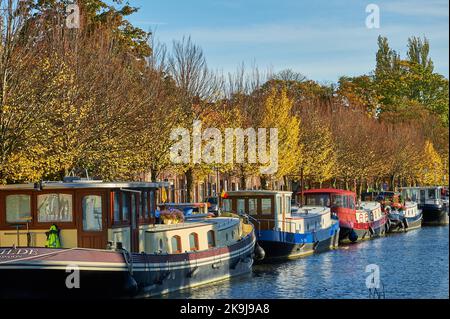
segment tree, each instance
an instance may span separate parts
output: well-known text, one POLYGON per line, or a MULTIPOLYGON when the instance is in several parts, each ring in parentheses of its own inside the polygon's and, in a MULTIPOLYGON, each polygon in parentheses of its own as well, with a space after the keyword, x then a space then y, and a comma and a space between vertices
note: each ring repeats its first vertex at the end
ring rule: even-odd
MULTIPOLYGON (((293 116, 292 109, 293 105, 292 101, 287 97, 287 93, 285 89, 278 92, 273 88, 268 94, 264 102, 263 109, 263 116, 259 127, 264 128, 274 128, 278 129, 278 168, 277 172, 273 174, 273 177, 282 178, 287 177, 296 173, 300 162, 300 122, 298 118, 293 116)), ((266 185, 265 181, 271 177, 265 174, 261 174, 261 184, 263 187, 266 185)), ((269 132, 266 139, 269 142, 269 132)), ((270 152, 275 152, 271 148, 270 152)))
MULTIPOLYGON (((222 83, 220 78, 208 68, 203 52, 200 47, 196 45, 192 42, 190 37, 183 37, 181 41, 174 41, 172 51, 168 59, 168 72, 172 77, 179 88, 182 96, 182 101, 181 105, 186 123, 190 123, 189 128, 195 120, 200 120, 202 115, 210 104, 220 98, 222 93, 221 89, 222 83)), ((182 167, 181 170, 185 172, 187 187, 187 201, 190 202, 194 199, 194 190, 195 168, 198 168, 198 164, 191 163, 182 167)))
POLYGON ((434 148, 432 142, 426 140, 424 148, 424 157, 420 167, 421 169, 420 181, 422 185, 440 185, 442 180, 443 166, 442 160, 441 158, 434 148))

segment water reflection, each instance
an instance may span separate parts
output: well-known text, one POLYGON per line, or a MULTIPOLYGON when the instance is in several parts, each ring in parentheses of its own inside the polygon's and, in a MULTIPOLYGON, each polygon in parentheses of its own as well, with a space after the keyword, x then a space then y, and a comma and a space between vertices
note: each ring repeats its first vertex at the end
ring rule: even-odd
POLYGON ((273 299, 310 298, 315 299, 338 298, 368 298, 368 291, 365 285, 365 281, 368 274, 365 270, 368 264, 377 264, 380 268, 381 281, 385 284, 386 298, 449 298, 449 264, 448 237, 449 227, 429 227, 403 234, 395 234, 388 237, 347 246, 325 253, 283 263, 255 266, 252 274, 243 276, 215 284, 169 295, 163 298, 203 298, 246 299, 250 298, 273 299))

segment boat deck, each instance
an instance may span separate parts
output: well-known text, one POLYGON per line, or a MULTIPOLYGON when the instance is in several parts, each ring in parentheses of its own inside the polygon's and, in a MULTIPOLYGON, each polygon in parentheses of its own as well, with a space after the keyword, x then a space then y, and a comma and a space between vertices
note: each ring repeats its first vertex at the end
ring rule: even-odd
POLYGON ((146 232, 159 232, 178 229, 182 229, 199 227, 203 227, 211 224, 215 224, 216 228, 219 230, 230 227, 239 223, 239 219, 235 218, 223 217, 215 217, 213 218, 190 218, 181 223, 175 224, 156 224, 147 229, 146 232))
POLYGON ((299 207, 297 211, 291 213, 291 218, 289 219, 302 219, 310 217, 314 217, 326 214, 330 212, 329 208, 321 206, 302 206, 304 207, 299 207))

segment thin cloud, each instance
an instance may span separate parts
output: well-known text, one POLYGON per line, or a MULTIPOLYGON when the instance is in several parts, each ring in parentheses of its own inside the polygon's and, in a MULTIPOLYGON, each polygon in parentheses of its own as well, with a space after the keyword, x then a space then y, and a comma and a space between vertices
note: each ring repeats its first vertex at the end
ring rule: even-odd
POLYGON ((380 7, 382 15, 383 10, 384 11, 406 16, 418 16, 425 17, 423 16, 436 17, 449 17, 449 1, 431 1, 418 1, 404 0, 402 1, 391 1, 381 5, 380 7))

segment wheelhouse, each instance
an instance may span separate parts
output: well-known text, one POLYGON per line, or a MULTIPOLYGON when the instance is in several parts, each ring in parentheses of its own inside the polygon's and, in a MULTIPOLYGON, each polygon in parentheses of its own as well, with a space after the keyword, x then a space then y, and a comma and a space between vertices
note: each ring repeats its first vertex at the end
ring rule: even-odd
POLYGON ((259 222, 260 226, 260 230, 276 229, 276 225, 284 231, 288 228, 286 219, 291 217, 291 206, 292 192, 282 191, 248 190, 244 190, 242 191, 233 191, 226 193, 222 201, 222 211, 234 213, 241 215, 247 215, 259 222))
MULTIPOLYGON (((438 186, 436 187, 405 187, 401 189, 402 195, 406 200, 416 202, 420 205, 435 205, 437 206, 442 205, 443 198, 445 197, 446 191, 445 187, 438 186)), ((448 189, 447 192, 448 195, 448 189)))
POLYGON ((361 194, 361 197, 362 201, 370 201, 385 202, 398 203, 402 201, 401 195, 399 192, 389 191, 382 191, 378 192, 365 192, 361 194))
POLYGON ((312 190, 303 191, 303 205, 312 206, 324 206, 329 207, 334 215, 344 213, 350 213, 354 214, 357 207, 356 195, 354 192, 336 189, 316 189, 312 190))
POLYGON ((23 247, 45 247, 47 238, 46 233, 54 223, 60 231, 61 244, 63 248, 72 248, 77 247, 84 248, 105 249, 109 245, 115 245, 120 242, 125 249, 135 252, 141 251, 143 244, 143 234, 155 221, 155 211, 157 203, 158 191, 161 187, 169 187, 164 183, 147 183, 143 182, 127 183, 104 183, 100 181, 74 181, 68 182, 45 182, 39 187, 33 184, 9 185, 0 186, 0 247, 18 246, 23 247))

